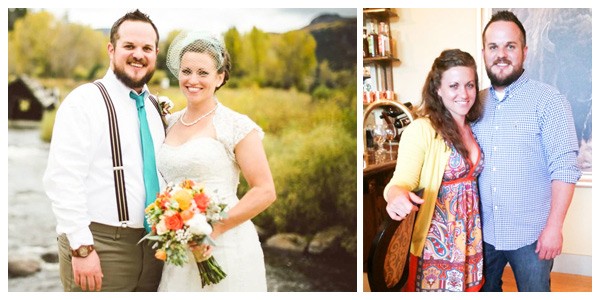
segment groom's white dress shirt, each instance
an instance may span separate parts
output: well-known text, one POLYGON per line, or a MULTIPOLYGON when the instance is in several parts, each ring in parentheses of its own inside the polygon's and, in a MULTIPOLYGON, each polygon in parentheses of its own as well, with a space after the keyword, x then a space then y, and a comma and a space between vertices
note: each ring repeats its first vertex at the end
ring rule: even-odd
MULTIPOLYGON (((57 234, 66 233, 73 250, 81 245, 93 244, 93 238, 88 226, 92 222, 115 226, 122 226, 118 218, 107 110, 99 89, 92 82, 76 88, 65 98, 57 112, 49 155, 48 164, 43 181, 46 192, 52 203, 52 207, 57 219, 57 234)), ((105 86, 112 100, 116 112, 121 144, 129 218, 128 227, 135 228, 143 228, 145 201, 142 154, 141 150, 138 115, 135 102, 129 95, 131 89, 125 86, 110 69, 101 81, 105 86)), ((161 119, 146 92, 145 105, 149 125, 153 139, 155 152, 159 150, 164 140, 164 131, 161 119)), ((162 188, 162 177, 158 173, 162 188)))

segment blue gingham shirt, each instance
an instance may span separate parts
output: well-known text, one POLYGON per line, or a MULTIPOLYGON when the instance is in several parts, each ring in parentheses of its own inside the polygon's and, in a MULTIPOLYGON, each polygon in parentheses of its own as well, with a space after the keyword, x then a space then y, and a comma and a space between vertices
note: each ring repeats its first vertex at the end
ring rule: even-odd
POLYGON ((546 223, 549 214, 551 202, 551 181, 556 180, 569 183, 576 183, 582 174, 577 165, 578 143, 570 104, 558 90, 541 82, 529 79, 524 71, 519 79, 506 87, 503 99, 498 99, 493 87, 481 91, 480 98, 484 103, 484 116, 473 125, 473 131, 485 155, 485 164, 479 179, 483 233, 484 241, 495 246, 496 250, 514 250, 533 243, 537 240, 546 223))

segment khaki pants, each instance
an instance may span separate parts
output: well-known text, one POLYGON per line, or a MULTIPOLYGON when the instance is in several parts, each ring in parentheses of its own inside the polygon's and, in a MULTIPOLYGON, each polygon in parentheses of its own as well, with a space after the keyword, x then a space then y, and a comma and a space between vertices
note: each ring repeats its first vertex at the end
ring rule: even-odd
MULTIPOLYGON (((92 222, 89 227, 93 235, 95 248, 99 256, 103 275, 102 291, 109 291, 122 292, 133 291, 148 292, 157 291, 162 272, 163 262, 154 258, 154 252, 147 240, 139 244, 137 243, 145 234, 145 229, 139 229, 115 227, 92 222)), ((66 234, 61 234, 58 239, 60 274, 62 283, 65 291, 81 291, 80 287, 75 285, 71 261, 71 252, 66 234)))

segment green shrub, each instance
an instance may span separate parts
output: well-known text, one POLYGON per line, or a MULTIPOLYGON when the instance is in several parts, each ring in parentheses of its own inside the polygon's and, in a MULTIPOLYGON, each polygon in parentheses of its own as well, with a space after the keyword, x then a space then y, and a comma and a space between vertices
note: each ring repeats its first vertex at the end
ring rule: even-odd
POLYGON ((50 142, 52 137, 52 131, 57 108, 52 110, 45 110, 42 116, 42 118, 40 124, 40 138, 44 141, 46 142, 50 142))
POLYGON ((356 225, 356 139, 340 126, 325 125, 316 125, 310 132, 291 131, 276 139, 265 141, 265 148, 269 154, 269 159, 276 186, 278 199, 270 208, 256 219, 256 223, 265 226, 263 223, 274 225, 277 232, 288 231, 303 233, 314 233, 332 225, 343 225, 354 232, 356 225))

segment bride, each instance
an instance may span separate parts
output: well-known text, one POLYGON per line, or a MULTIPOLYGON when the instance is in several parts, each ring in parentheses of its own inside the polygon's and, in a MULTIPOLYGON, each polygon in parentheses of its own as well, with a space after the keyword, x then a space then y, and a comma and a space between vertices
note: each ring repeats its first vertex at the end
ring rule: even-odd
POLYGON ((178 78, 180 89, 187 99, 187 107, 171 115, 168 120, 167 135, 157 157, 157 165, 165 180, 174 184, 188 178, 202 183, 210 190, 217 190, 220 199, 224 199, 228 205, 227 219, 214 225, 211 237, 216 242, 214 246, 201 246, 209 250, 204 254, 212 254, 227 276, 219 283, 202 287, 199 272, 192 253, 188 252, 189 262, 182 267, 168 264, 164 266, 159 291, 267 291, 264 258, 258 235, 251 219, 263 211, 273 203, 276 196, 273 180, 262 142, 264 134, 261 128, 249 118, 226 107, 217 100, 215 92, 228 81, 231 63, 223 42, 208 34, 199 32, 182 32, 172 43, 167 54, 167 64, 171 72, 178 78), (240 171, 251 188, 238 200, 237 193, 240 171))

